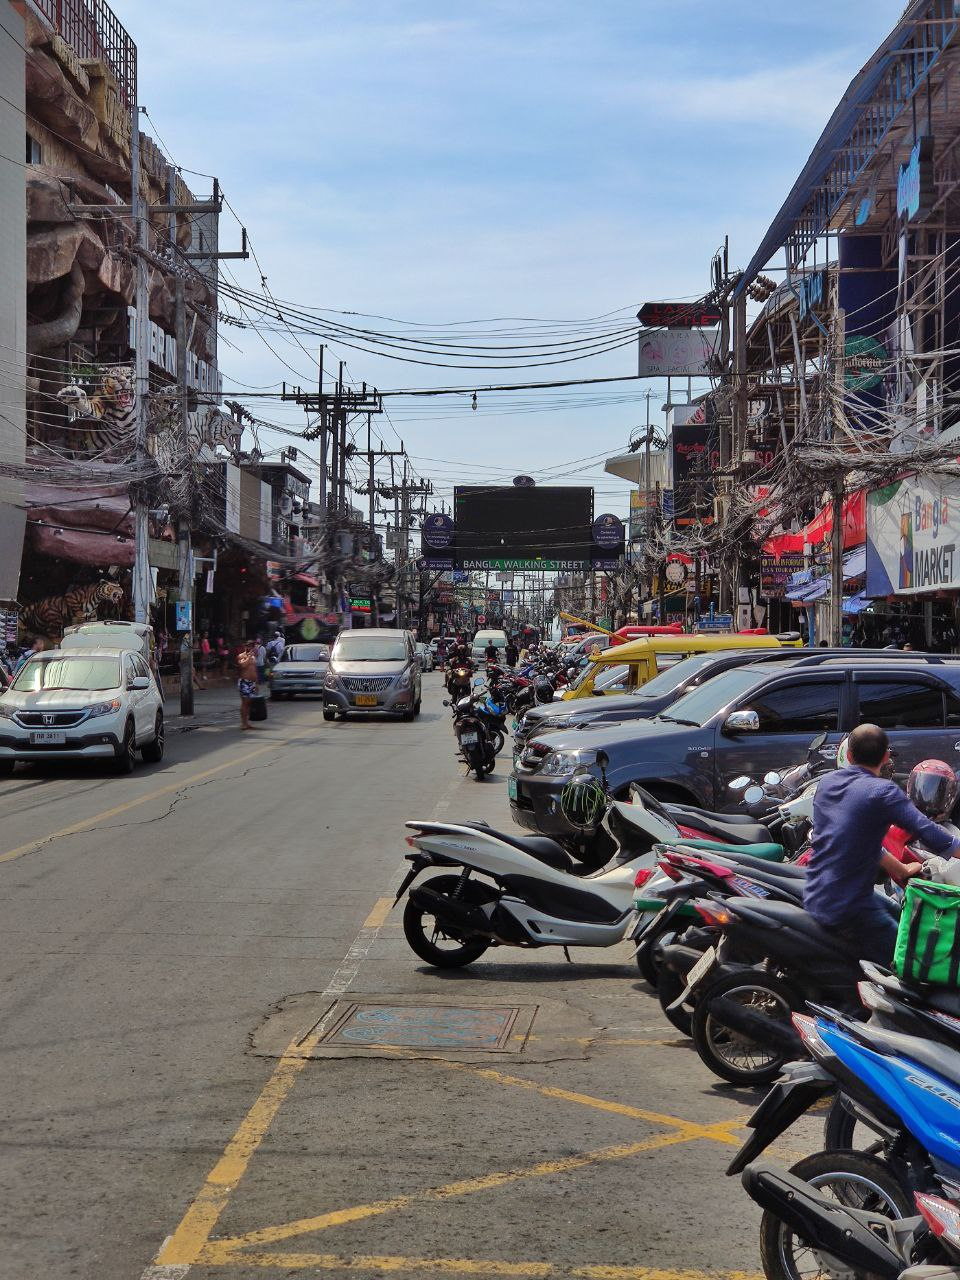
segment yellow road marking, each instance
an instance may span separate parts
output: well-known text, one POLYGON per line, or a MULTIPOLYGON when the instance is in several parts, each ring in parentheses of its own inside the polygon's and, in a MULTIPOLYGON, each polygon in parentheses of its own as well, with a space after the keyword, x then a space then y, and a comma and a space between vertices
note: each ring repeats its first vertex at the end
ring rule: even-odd
POLYGON ((200 1253, 199 1262, 247 1261, 247 1255, 242 1250, 248 1246, 272 1243, 341 1226, 421 1204, 438 1202, 475 1193, 498 1189, 522 1180, 567 1173, 592 1165, 628 1158, 637 1154, 693 1140, 700 1137, 699 1126, 691 1126, 696 1132, 679 1131, 667 1134, 657 1134, 636 1142, 618 1145, 555 1160, 541 1162, 533 1166, 491 1173, 344 1209, 337 1210, 272 1227, 261 1228, 238 1236, 211 1241, 200 1253))
POLYGON ((533 1080, 507 1075, 493 1069, 479 1067, 451 1060, 431 1059, 440 1065, 453 1070, 462 1070, 501 1085, 535 1091, 546 1097, 567 1101, 595 1109, 639 1119, 655 1124, 691 1132, 693 1136, 738 1146, 742 1140, 726 1132, 731 1128, 742 1128, 743 1120, 733 1119, 709 1125, 701 1125, 675 1117, 553 1086, 543 1085, 533 1080))
POLYGON ((292 739, 280 739, 231 760, 210 768, 121 804, 30 842, 0 854, 0 863, 12 861, 38 849, 54 840, 94 829, 103 822, 164 796, 178 791, 289 743, 292 739))
POLYGON ((261 1093, 249 1110, 173 1234, 163 1245, 155 1260, 156 1265, 193 1264, 226 1206, 231 1192, 242 1176, 277 1112, 298 1078, 319 1038, 318 1031, 299 1044, 291 1042, 261 1093))
MULTIPOLYGON (((302 1269, 355 1272, 396 1273, 412 1272, 416 1275, 470 1275, 515 1278, 519 1280, 763 1280, 761 1273, 732 1271, 706 1272, 633 1266, 595 1265, 569 1266, 547 1262, 481 1259, 411 1257, 388 1255, 362 1255, 344 1256, 331 1254, 255 1252, 241 1255, 245 1266, 287 1270, 302 1269)), ((209 1265, 238 1261, 232 1256, 215 1257, 219 1250, 211 1243, 204 1252, 203 1261, 209 1265)))
POLYGON ((364 922, 363 928, 379 928, 383 926, 394 904, 394 898, 384 897, 377 901, 364 922))

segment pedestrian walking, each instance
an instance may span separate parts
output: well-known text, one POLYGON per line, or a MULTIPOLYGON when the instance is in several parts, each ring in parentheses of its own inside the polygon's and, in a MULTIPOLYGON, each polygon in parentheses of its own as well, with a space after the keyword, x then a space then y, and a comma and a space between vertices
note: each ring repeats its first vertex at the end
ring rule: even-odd
POLYGON ((216 643, 220 675, 222 678, 227 676, 227 667, 229 659, 229 647, 225 636, 222 632, 218 637, 216 643))
POLYGON ((238 654, 237 663, 239 676, 238 683, 238 690, 240 698, 240 717, 242 730, 252 729, 249 716, 250 708, 250 700, 258 695, 259 689, 258 678, 258 667, 255 647, 251 645, 245 645, 238 654))

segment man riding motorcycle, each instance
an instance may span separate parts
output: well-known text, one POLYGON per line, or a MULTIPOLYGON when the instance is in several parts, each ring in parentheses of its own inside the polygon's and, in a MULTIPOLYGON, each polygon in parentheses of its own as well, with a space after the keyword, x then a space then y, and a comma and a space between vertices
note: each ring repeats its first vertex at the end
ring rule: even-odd
POLYGON ((910 832, 931 851, 945 857, 960 852, 960 838, 937 824, 914 802, 914 797, 938 816, 948 813, 957 797, 958 782, 924 766, 939 762, 922 762, 911 775, 911 795, 905 795, 894 782, 881 776, 890 759, 888 737, 882 728, 865 723, 852 731, 847 741, 849 765, 823 776, 814 799, 812 845, 802 905, 818 922, 859 948, 860 957, 889 965, 896 940, 897 921, 873 892, 876 875, 879 869, 901 885, 922 870, 920 862, 902 863, 883 850, 882 841, 891 824, 910 832))

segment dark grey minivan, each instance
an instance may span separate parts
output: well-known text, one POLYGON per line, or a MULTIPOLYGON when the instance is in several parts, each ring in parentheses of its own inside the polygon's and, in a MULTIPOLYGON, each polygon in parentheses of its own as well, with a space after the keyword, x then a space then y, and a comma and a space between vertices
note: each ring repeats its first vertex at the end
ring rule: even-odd
POLYGON ((333 720, 338 714, 344 718, 349 714, 400 714, 404 720, 412 720, 421 710, 421 670, 412 633, 405 630, 382 628, 341 631, 332 649, 323 685, 324 720, 333 720))
POLYGON ((896 759, 896 777, 902 783, 916 763, 932 756, 960 766, 960 660, 942 656, 890 652, 875 656, 848 651, 848 655, 788 663, 785 668, 760 662, 733 668, 685 694, 653 719, 549 734, 530 741, 508 783, 512 815, 521 826, 546 835, 570 835, 559 805, 560 792, 576 768, 594 766, 599 749, 608 755, 607 777, 615 794, 625 794, 630 782, 639 782, 662 799, 690 803, 715 811, 727 807, 727 784, 738 775, 758 776, 803 762, 811 739, 824 730, 828 735, 826 750, 860 722, 877 723, 887 730, 896 759))

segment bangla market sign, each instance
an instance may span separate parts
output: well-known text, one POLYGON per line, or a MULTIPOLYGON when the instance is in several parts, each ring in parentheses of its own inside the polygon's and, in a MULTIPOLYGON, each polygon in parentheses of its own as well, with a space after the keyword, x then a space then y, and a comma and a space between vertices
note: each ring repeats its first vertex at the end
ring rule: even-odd
POLYGON ((960 483, 956 478, 937 476, 918 477, 914 475, 867 494, 867 547, 866 595, 870 596, 911 595, 960 588, 960 559, 957 555, 957 540, 960 527, 960 483))

